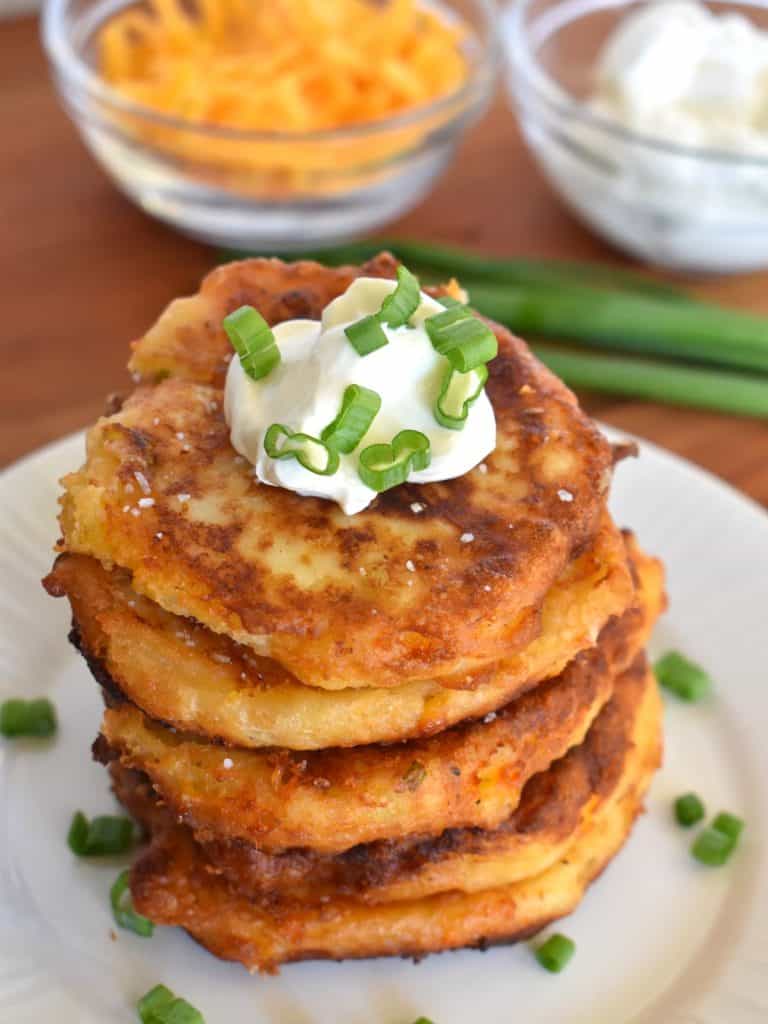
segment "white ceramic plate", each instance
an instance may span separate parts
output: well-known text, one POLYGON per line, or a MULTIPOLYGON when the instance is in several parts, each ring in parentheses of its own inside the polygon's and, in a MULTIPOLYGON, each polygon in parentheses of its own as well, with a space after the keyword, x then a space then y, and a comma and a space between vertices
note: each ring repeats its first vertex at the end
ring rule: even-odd
POLYGON ((82 461, 82 436, 57 442, 0 475, 0 696, 48 694, 61 715, 59 735, 52 742, 0 742, 0 1021, 10 1024, 126 1024, 136 1020, 135 1001, 160 980, 203 1010, 208 1024, 409 1024, 422 1013, 438 1024, 752 1024, 768 1022, 768 754, 768 517, 758 508, 703 472, 645 443, 641 459, 619 466, 612 503, 619 522, 634 527, 647 550, 662 555, 668 567, 671 607, 655 637, 654 650, 677 647, 708 666, 718 684, 715 698, 695 707, 667 701, 665 766, 655 782, 644 815, 627 847, 561 928, 577 942, 577 955, 563 975, 551 976, 538 967, 528 945, 444 954, 416 964, 396 959, 288 966, 279 977, 250 977, 241 967, 218 962, 178 930, 159 928, 150 941, 122 931, 112 940, 108 888, 123 863, 78 862, 67 849, 65 835, 74 809, 91 814, 113 810, 105 770, 91 761, 89 749, 98 729, 100 699, 84 664, 67 643, 67 603, 48 599, 38 582, 50 565, 59 477, 82 461), (711 813, 725 808, 744 815, 748 824, 738 854, 722 869, 702 869, 688 855, 691 836, 672 822, 669 804, 677 794, 692 789, 702 794, 711 813))

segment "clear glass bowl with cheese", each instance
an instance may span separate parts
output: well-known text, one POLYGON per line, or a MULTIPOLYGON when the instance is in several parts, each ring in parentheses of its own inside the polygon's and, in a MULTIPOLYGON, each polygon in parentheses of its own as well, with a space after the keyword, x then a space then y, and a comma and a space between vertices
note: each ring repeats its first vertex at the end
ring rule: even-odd
POLYGON ((571 209, 604 238, 638 258, 657 265, 690 272, 734 272, 768 266, 768 4, 722 2, 709 5, 692 0, 652 0, 651 4, 608 0, 520 0, 506 10, 502 26, 508 54, 508 82, 524 134, 549 181, 571 209))
MULTIPOLYGON (((367 232, 399 216, 425 196, 451 158, 462 135, 485 108, 492 90, 501 51, 494 0, 455 0, 435 6, 418 0, 413 33, 404 42, 406 56, 421 41, 422 70, 438 75, 446 60, 429 63, 426 43, 417 33, 427 18, 442 18, 445 25, 456 26, 465 69, 460 81, 430 99, 418 98, 395 109, 364 102, 370 93, 358 83, 383 68, 406 94, 413 84, 408 64, 380 58, 386 48, 388 20, 414 11, 408 0, 391 5, 371 0, 364 14, 382 19, 381 40, 372 30, 367 48, 349 39, 349 24, 334 27, 340 6, 309 0, 249 5, 229 0, 45 0, 41 31, 59 95, 89 150, 121 189, 148 213, 198 239, 226 247, 266 252, 316 248, 367 232), (305 95, 334 96, 335 109, 342 108, 356 81, 361 98, 355 119, 301 122, 302 108, 290 124, 286 112, 300 107, 305 95), (110 38, 111 70, 127 67, 134 78, 122 89, 104 64, 107 33, 123 18, 123 39, 110 38), (257 28, 266 24, 274 38, 248 52, 248 26, 256 45, 265 37, 257 28), (248 105, 254 113, 256 128, 231 115, 248 105), (232 24, 222 24, 226 14, 244 17, 242 36, 232 24), (166 22, 165 49, 142 42, 142 31, 153 45, 166 22), (317 38, 314 64, 304 58, 317 38)), ((345 0, 345 10, 358 0, 345 0)))

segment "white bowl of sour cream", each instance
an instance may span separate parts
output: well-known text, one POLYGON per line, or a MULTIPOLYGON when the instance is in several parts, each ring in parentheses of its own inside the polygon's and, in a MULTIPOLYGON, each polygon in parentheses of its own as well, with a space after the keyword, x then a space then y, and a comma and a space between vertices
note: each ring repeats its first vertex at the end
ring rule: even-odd
POLYGON ((703 4, 696 0, 654 0, 644 3, 609 0, 519 0, 506 11, 504 26, 509 62, 509 84, 526 139, 551 183, 573 211, 610 242, 648 262, 686 271, 731 272, 768 266, 768 2, 703 4))

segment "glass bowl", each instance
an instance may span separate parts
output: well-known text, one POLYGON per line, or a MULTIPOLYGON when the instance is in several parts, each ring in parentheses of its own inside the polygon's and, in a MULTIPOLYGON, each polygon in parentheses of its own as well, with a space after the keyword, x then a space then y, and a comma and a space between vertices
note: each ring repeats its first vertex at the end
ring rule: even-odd
POLYGON ((482 113, 489 99, 499 60, 499 36, 494 0, 460 0, 440 5, 446 13, 462 18, 470 28, 468 79, 459 90, 434 102, 379 121, 332 130, 301 134, 234 130, 166 116, 122 97, 101 78, 95 69, 95 42, 99 28, 118 11, 133 5, 133 0, 46 0, 41 31, 58 91, 85 143, 119 188, 150 214, 193 237, 217 245, 243 249, 282 250, 317 247, 367 232, 402 214, 422 198, 449 161, 464 131, 482 113))
MULTIPOLYGON (((601 49, 619 21, 642 4, 627 0, 518 0, 504 12, 502 25, 508 58, 508 84, 526 139, 550 183, 573 211, 603 237, 634 256, 664 267, 693 272, 733 272, 768 266, 768 158, 671 143, 625 129, 621 124, 595 112, 586 104, 594 85, 594 71, 601 49)), ((739 11, 763 29, 768 28, 768 5, 764 3, 733 3, 726 1, 706 5, 718 11, 739 11)))

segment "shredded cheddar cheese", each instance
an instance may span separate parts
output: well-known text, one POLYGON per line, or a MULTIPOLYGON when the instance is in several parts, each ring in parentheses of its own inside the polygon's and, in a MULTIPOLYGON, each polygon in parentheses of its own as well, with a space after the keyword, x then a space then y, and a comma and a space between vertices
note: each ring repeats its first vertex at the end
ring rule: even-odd
POLYGON ((193 9, 181 0, 149 0, 148 7, 120 12, 102 28, 99 40, 100 71, 108 82, 124 96, 161 113, 193 122, 235 129, 302 133, 377 121, 453 93, 466 80, 468 69, 461 45, 466 35, 465 26, 411 0, 199 0, 193 9))

